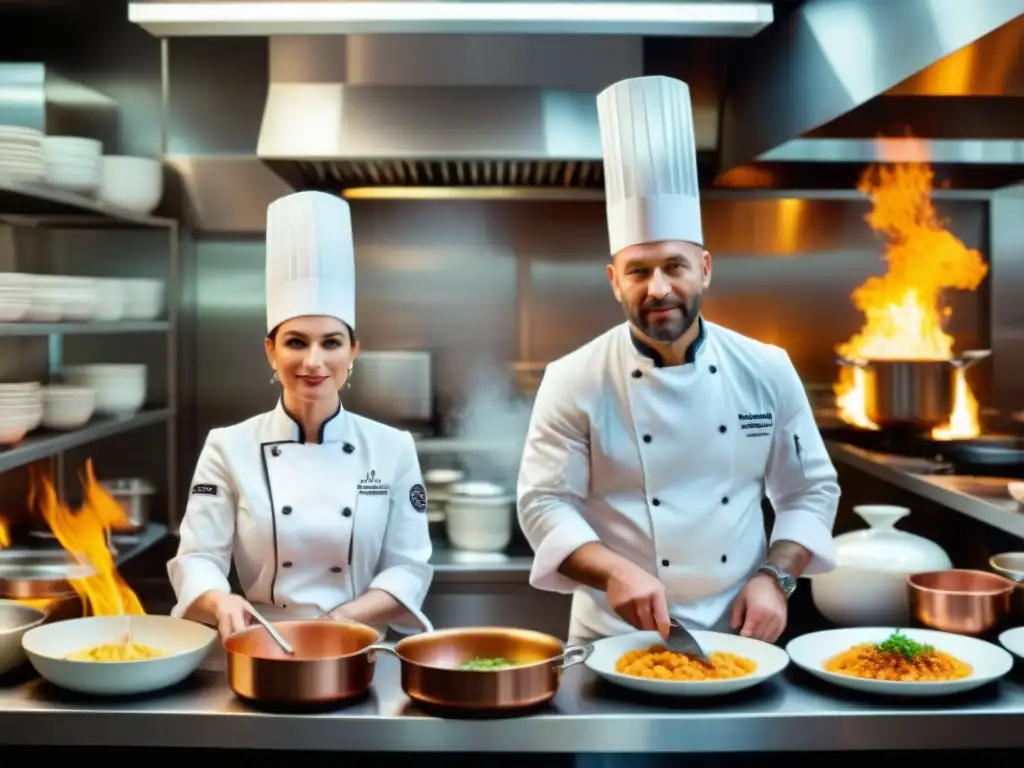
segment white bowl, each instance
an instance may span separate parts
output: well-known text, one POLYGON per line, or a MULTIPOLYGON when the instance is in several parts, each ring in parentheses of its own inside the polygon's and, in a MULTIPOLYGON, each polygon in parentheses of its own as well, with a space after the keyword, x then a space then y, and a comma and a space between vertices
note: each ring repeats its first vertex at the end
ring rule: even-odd
POLYGON ((95 411, 100 414, 121 417, 135 414, 141 409, 145 402, 147 387, 147 370, 144 364, 91 364, 87 365, 66 366, 63 371, 65 378, 70 384, 91 389, 95 391, 95 411))
POLYGON ((824 665, 827 660, 859 644, 884 642, 893 632, 893 627, 867 627, 822 631, 798 637, 788 644, 786 650, 795 665, 824 681, 852 690, 885 695, 917 697, 948 695, 972 690, 1002 677, 1010 671, 1014 662, 1009 653, 995 645, 975 638, 932 630, 914 629, 899 629, 901 633, 916 642, 933 646, 937 650, 948 653, 971 665, 973 670, 971 675, 963 679, 948 681, 886 681, 858 678, 825 670, 824 665))
POLYGON ((22 645, 22 639, 26 632, 40 625, 46 618, 46 614, 41 611, 12 600, 0 600, 0 676, 22 664, 26 659, 26 655, 22 645))
POLYGON ((143 616, 108 616, 73 619, 36 627, 25 634, 21 642, 32 665, 42 677, 55 685, 77 692, 100 695, 131 695, 151 692, 177 684, 193 673, 200 665, 217 639, 217 634, 213 629, 191 621, 164 616, 147 615, 143 616), (70 654, 102 645, 123 642, 129 627, 132 640, 161 651, 168 655, 153 659, 125 662, 70 661, 66 657, 70 654))
POLYGON ((29 430, 32 421, 24 415, 19 413, 19 414, 0 416, 0 446, 8 446, 16 444, 23 439, 29 430))
POLYGON ((149 279, 126 279, 122 281, 123 293, 123 307, 124 317, 128 319, 145 320, 152 320, 157 318, 163 311, 165 303, 165 286, 163 280, 149 279))
POLYGON ((672 681, 648 679, 622 674, 616 671, 616 663, 627 652, 665 643, 657 632, 636 632, 602 639, 593 643, 594 651, 585 661, 586 666, 602 678, 614 684, 641 692, 678 697, 702 697, 724 695, 746 689, 764 682, 784 670, 789 661, 787 653, 780 648, 761 641, 732 634, 704 631, 691 631, 692 635, 707 654, 715 651, 731 653, 754 661, 757 667, 753 673, 744 677, 721 680, 695 681, 672 681))
POLYGON ((104 203, 143 215, 150 213, 158 206, 163 194, 163 169, 160 162, 149 158, 107 155, 101 159, 99 196, 104 203))
POLYGON ((88 387, 73 387, 56 385, 43 388, 43 426, 54 431, 63 431, 81 428, 91 419, 96 409, 96 391, 88 387))
POLYGON ((99 305, 95 316, 97 320, 108 321, 114 321, 121 320, 124 316, 124 303, 125 299, 124 280, 107 278, 97 280, 96 287, 99 300, 99 305))

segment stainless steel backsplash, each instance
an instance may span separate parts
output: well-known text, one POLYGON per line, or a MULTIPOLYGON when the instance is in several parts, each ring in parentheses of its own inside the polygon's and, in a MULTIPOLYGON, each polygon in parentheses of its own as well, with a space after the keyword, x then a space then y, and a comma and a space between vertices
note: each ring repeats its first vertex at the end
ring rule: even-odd
MULTIPOLYGON (((431 350, 435 392, 448 432, 488 432, 488 413, 498 434, 520 423, 508 399, 506 363, 519 359, 546 363, 572 350, 622 320, 621 310, 610 293, 604 268, 608 257, 603 204, 591 202, 355 201, 352 205, 356 242, 358 335, 367 350, 431 350), (482 402, 468 403, 472 391, 488 393, 482 402)), ((712 285, 706 295, 705 312, 709 319, 787 349, 806 382, 830 382, 835 375, 834 346, 856 332, 863 320, 848 294, 868 276, 882 272, 881 245, 862 220, 868 205, 852 200, 712 199, 704 203, 708 245, 714 255, 712 285)), ((195 273, 197 358, 194 372, 199 436, 211 427, 239 420, 272 405, 276 389, 271 386, 261 341, 264 330, 263 243, 254 239, 198 241, 195 273)), ((950 327, 960 350, 987 344, 987 283, 976 293, 950 296, 953 312, 950 327)), ((986 249, 986 204, 972 201, 944 201, 939 205, 954 231, 970 245, 986 249)))

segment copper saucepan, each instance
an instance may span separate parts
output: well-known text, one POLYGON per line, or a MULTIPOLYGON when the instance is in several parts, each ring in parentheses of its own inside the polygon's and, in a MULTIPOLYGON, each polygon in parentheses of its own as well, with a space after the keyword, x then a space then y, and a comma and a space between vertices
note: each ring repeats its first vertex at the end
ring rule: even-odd
POLYGON ((241 698, 262 704, 285 705, 324 705, 343 702, 367 692, 373 680, 376 657, 371 648, 381 640, 379 632, 371 627, 356 622, 325 620, 294 620, 274 623, 274 627, 294 648, 294 655, 286 654, 263 627, 256 625, 229 637, 224 642, 227 659, 227 676, 230 687, 241 698))
POLYGON ((984 571, 961 569, 911 574, 907 579, 908 597, 912 615, 917 622, 931 629, 965 635, 978 636, 1001 629, 1010 617, 1012 608, 1012 597, 1016 587, 1014 582, 1002 576, 984 571))
POLYGON ((372 649, 396 655, 401 663, 401 679, 403 690, 410 699, 424 704, 456 709, 493 711, 525 708, 545 703, 555 696, 564 669, 584 661, 594 648, 589 644, 566 647, 555 637, 530 630, 498 627, 440 629, 408 637, 393 645, 377 643, 372 649), (474 658, 506 659, 516 665, 509 668, 490 670, 459 669, 460 665, 474 658))

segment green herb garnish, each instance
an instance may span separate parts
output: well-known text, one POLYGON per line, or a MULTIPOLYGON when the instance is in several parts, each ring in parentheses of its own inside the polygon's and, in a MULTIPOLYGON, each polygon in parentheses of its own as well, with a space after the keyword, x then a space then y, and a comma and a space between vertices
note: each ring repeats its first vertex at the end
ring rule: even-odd
POLYGON ((896 629, 885 641, 877 645, 877 648, 880 652, 901 655, 908 660, 912 660, 916 657, 920 655, 932 652, 934 650, 932 646, 919 643, 909 638, 896 629))
POLYGON ((458 668, 459 670, 489 671, 507 669, 517 665, 512 662, 503 658, 479 658, 474 658, 462 663, 458 668))

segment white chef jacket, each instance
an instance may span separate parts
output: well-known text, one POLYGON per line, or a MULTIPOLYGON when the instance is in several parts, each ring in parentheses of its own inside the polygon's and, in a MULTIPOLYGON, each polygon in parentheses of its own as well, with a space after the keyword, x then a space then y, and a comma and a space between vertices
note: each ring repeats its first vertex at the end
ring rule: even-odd
POLYGON ((530 580, 537 589, 574 594, 569 635, 583 639, 630 632, 631 628, 610 609, 604 592, 578 584, 557 572, 563 561, 582 545, 597 541, 657 576, 666 586, 671 616, 694 629, 720 628, 727 619, 730 605, 767 553, 761 501, 766 492, 777 514, 770 541, 789 540, 808 548, 813 555, 806 574, 822 573, 836 567, 831 533, 840 495, 835 471, 818 430, 802 384, 785 351, 701 320, 701 331, 686 365, 662 367, 659 358, 622 324, 547 367, 536 397, 518 480, 518 517, 535 554, 530 580))
POLYGON ((270 619, 318 617, 374 588, 392 594, 410 613, 392 624, 396 630, 409 633, 430 625, 419 611, 432 579, 431 546, 426 515, 426 495, 412 435, 342 410, 341 404, 334 416, 324 423, 314 441, 307 443, 301 427, 280 404, 274 410, 229 427, 211 430, 198 461, 180 534, 178 555, 168 563, 169 576, 178 601, 171 615, 182 616, 197 597, 211 589, 230 590, 228 576, 233 558, 245 597, 270 619))

